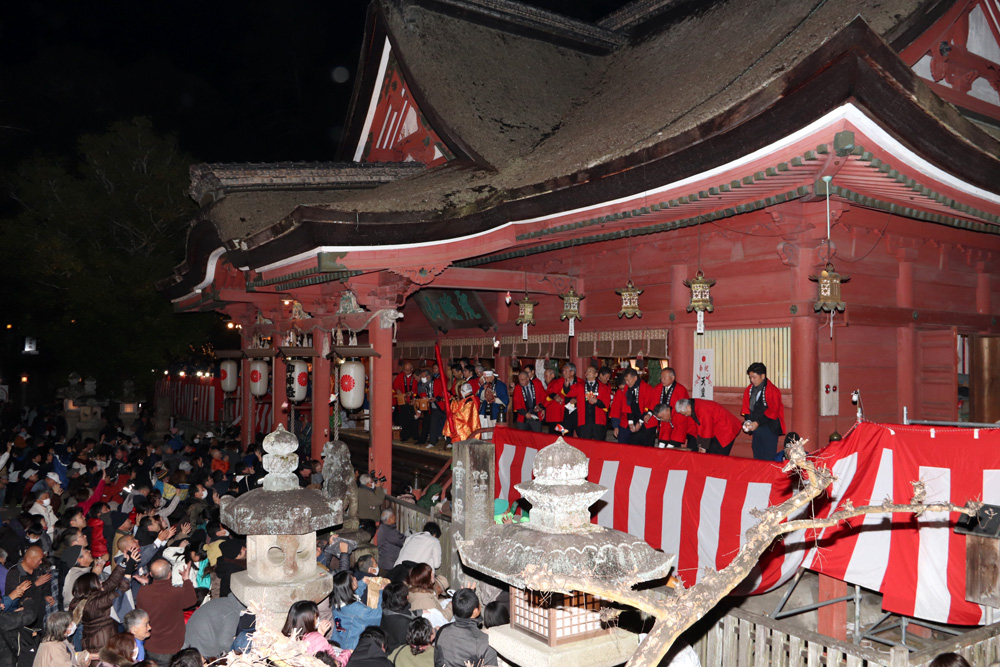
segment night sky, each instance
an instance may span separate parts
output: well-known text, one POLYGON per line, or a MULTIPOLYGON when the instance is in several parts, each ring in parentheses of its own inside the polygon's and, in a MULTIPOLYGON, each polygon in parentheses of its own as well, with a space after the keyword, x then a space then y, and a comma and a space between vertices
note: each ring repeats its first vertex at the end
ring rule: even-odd
MULTIPOLYGON (((0 169, 8 169, 34 151, 70 152, 80 133, 103 131, 112 121, 139 116, 151 117, 158 131, 176 133, 183 149, 204 162, 332 160, 340 138, 354 82, 368 4, 366 0, 329 0, 325 2, 231 2, 172 0, 168 2, 9 2, 0 16, 0 81, 4 82, 0 102, 0 169)), ((615 0, 535 0, 531 3, 582 19, 595 19, 623 3, 615 0)))

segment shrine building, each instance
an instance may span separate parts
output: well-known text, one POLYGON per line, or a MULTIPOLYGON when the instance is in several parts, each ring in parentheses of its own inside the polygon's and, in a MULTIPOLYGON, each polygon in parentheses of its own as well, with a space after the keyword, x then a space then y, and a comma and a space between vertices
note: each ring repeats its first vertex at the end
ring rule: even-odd
POLYGON ((505 0, 372 0, 340 160, 331 163, 203 164, 191 168, 191 195, 201 206, 188 235, 186 259, 159 287, 180 312, 215 311, 226 314, 242 333, 239 406, 245 440, 252 441, 261 404, 278 416, 287 400, 286 366, 293 357, 307 359, 312 398, 298 408, 310 414, 314 455, 329 438, 331 354, 337 347, 368 347, 373 468, 391 471, 391 381, 402 359, 429 364, 438 341, 444 357, 479 357, 509 380, 513 362, 558 361, 639 361, 653 382, 668 363, 682 383, 738 412, 748 364, 761 360, 784 395, 787 427, 820 444, 855 423, 851 392, 859 390, 865 418, 890 423, 909 418, 1000 420, 1000 401, 984 389, 998 374, 1000 295, 1000 8, 995 0, 786 1, 664 2, 637 0, 591 24, 505 0), (262 397, 249 392, 251 362, 266 358, 274 383, 262 397))

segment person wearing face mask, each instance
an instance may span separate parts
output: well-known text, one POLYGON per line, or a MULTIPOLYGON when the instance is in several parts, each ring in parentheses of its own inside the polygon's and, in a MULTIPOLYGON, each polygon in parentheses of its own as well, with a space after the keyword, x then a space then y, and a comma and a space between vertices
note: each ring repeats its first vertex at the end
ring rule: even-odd
POLYGON ((47 527, 46 532, 50 538, 54 538, 54 528, 57 518, 51 506, 51 499, 49 491, 42 491, 37 497, 35 501, 29 509, 29 514, 36 515, 44 518, 47 527))
POLYGON ((81 667, 86 665, 89 661, 97 659, 98 655, 89 651, 75 651, 69 640, 77 629, 70 612, 54 612, 45 619, 45 633, 35 656, 32 667, 81 667))

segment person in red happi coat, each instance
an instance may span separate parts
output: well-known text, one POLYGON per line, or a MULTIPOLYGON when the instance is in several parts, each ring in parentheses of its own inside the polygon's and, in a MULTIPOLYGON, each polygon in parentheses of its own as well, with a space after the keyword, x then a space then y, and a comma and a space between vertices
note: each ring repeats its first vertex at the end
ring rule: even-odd
POLYGON ((690 418, 695 424, 699 450, 715 454, 730 455, 732 445, 742 428, 742 421, 719 404, 713 401, 705 399, 689 399, 679 399, 675 405, 675 412, 690 418))

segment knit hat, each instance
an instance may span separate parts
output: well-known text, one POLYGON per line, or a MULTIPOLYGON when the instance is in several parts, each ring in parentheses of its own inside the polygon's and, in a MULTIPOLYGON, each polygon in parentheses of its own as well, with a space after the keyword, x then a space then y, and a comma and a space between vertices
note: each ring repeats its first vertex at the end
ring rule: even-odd
POLYGON ((71 567, 75 566, 82 552, 83 547, 76 545, 72 545, 64 550, 61 557, 62 562, 68 566, 66 567, 71 567))
POLYGON ((54 472, 50 472, 45 476, 49 479, 54 481, 61 484, 61 480, 58 474, 54 472))

